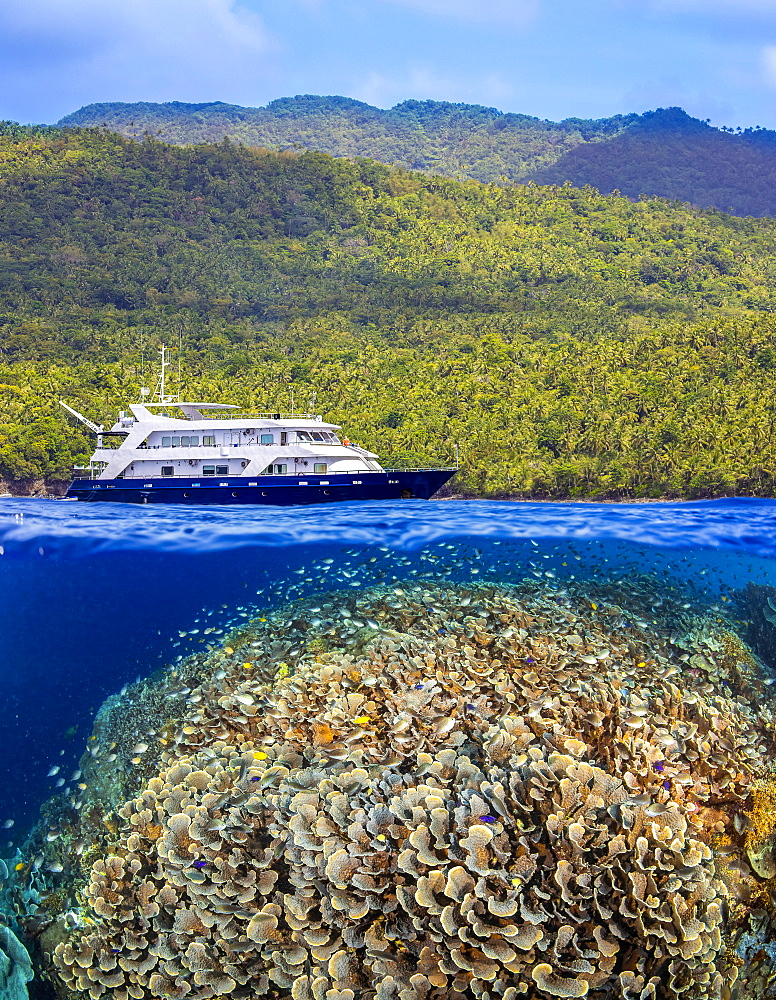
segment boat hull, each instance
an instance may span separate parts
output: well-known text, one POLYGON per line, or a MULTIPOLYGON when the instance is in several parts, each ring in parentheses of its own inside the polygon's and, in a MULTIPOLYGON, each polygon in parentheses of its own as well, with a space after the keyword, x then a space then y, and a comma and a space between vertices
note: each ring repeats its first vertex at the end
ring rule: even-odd
POLYGON ((121 479, 107 480, 76 479, 70 485, 65 498, 91 502, 115 502, 149 504, 167 503, 196 506, 205 505, 264 505, 287 506, 338 502, 417 498, 428 499, 456 473, 454 468, 353 473, 335 476, 266 476, 250 481, 246 477, 182 478, 121 479))

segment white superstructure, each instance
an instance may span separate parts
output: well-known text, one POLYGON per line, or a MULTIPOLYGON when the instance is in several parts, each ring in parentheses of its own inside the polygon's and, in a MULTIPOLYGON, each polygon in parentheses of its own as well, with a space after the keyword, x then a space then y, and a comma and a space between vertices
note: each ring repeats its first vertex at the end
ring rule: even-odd
POLYGON ((226 411, 240 409, 233 404, 190 402, 181 402, 165 392, 166 347, 160 348, 161 370, 155 401, 131 404, 108 432, 62 401, 61 405, 97 434, 97 447, 90 460, 89 477, 100 480, 211 477, 303 476, 307 474, 321 476, 383 471, 375 455, 337 436, 340 426, 323 422, 321 416, 310 414, 263 413, 239 418, 229 417, 226 411), (105 446, 105 438, 122 440, 117 448, 105 446), (172 416, 157 409, 178 411, 181 416, 172 416))
MULTIPOLYGON (((308 414, 262 414, 238 418, 223 413, 238 408, 229 404, 185 402, 130 404, 129 413, 123 411, 109 432, 92 426, 98 435, 98 446, 90 460, 91 476, 98 479, 121 479, 215 477, 234 476, 253 478, 265 475, 335 475, 382 470, 376 455, 338 437, 339 426, 323 422, 320 416, 308 414), (152 412, 159 407, 181 411, 181 417, 152 412), (105 447, 106 438, 123 438, 118 448, 105 447)), ((80 418, 71 407, 66 408, 80 418)))

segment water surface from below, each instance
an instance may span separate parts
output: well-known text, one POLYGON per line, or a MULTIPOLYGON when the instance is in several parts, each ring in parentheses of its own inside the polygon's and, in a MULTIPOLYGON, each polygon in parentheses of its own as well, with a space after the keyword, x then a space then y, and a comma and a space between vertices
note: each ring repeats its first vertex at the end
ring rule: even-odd
MULTIPOLYGON (((695 961, 645 939, 607 971, 603 944, 595 972, 576 971, 591 997, 605 996, 626 965, 636 978, 616 980, 622 996, 677 995, 681 983, 720 999, 733 980, 716 938, 745 933, 768 945, 770 930, 753 928, 748 912, 769 914, 769 834, 760 786, 772 756, 771 681, 776 660, 776 502, 732 500, 689 504, 609 505, 403 502, 288 509, 113 507, 39 501, 0 501, 0 644, 5 686, 2 751, 9 764, 5 798, 8 867, 21 866, 9 890, 52 978, 79 992, 78 969, 108 966, 126 945, 99 902, 100 867, 113 852, 140 859, 137 872, 124 875, 135 907, 146 864, 162 865, 165 883, 190 913, 203 907, 218 855, 181 855, 181 843, 128 843, 123 803, 155 781, 169 782, 179 756, 210 776, 189 803, 207 825, 235 822, 260 843, 275 843, 265 875, 298 882, 283 804, 300 794, 326 799, 329 781, 359 799, 370 861, 345 881, 324 870, 329 901, 355 880, 361 902, 348 902, 350 935, 365 947, 357 973, 326 957, 326 989, 346 990, 349 975, 369 997, 385 979, 405 990, 401 953, 425 971, 428 990, 503 997, 514 979, 541 998, 571 988, 568 954, 555 966, 523 955, 534 947, 547 960, 547 945, 494 941, 468 970, 451 952, 426 960, 401 930, 399 954, 367 916, 382 891, 369 886, 380 857, 399 880, 431 879, 426 891, 461 903, 467 891, 432 873, 429 859, 404 857, 426 836, 417 831, 374 833, 393 796, 438 797, 452 819, 434 850, 478 885, 473 897, 536 905, 518 891, 520 859, 534 853, 548 865, 554 813, 537 817, 538 841, 512 839, 536 790, 607 780, 607 794, 578 808, 608 810, 599 846, 621 834, 635 851, 639 829, 657 854, 668 823, 682 871, 699 852, 705 904, 690 915, 707 929, 696 939, 709 982, 697 984, 695 961), (499 889, 459 845, 484 837, 482 849, 509 884, 499 889), (714 914, 734 898, 750 908, 725 925, 714 914), (104 935, 89 945, 83 932, 95 908, 104 935), (264 780, 271 766, 288 769, 290 785, 264 780), (734 854, 740 872, 721 876, 721 858, 734 854), (42 803, 51 796, 43 823, 27 838, 42 803), (101 957, 76 960, 66 941, 101 957), (277 727, 273 704, 292 714, 277 727), (500 963, 494 979, 481 963, 500 963)), ((270 981, 283 997, 301 967, 277 958, 243 982, 228 948, 188 996, 253 995, 270 981)), ((118 959, 125 978, 105 967, 111 990, 174 996, 194 970, 132 972, 118 959)), ((235 931, 246 948, 306 948, 302 941, 259 931, 258 901, 206 926, 235 931)), ((391 904, 430 933, 435 904, 406 899, 391 904)), ((299 952, 313 999, 323 958, 299 952)), ((148 804, 154 829, 182 823, 160 802, 148 804)), ((569 827, 570 850, 599 850, 569 827)), ((674 899, 683 887, 659 876, 654 886, 674 899)), ((279 903, 270 891, 263 896, 267 927, 279 903)))

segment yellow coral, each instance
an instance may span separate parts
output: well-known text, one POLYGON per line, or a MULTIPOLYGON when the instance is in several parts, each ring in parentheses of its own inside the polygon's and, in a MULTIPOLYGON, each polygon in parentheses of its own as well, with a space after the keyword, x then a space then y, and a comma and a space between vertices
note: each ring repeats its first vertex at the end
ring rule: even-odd
POLYGON ((746 815, 750 821, 751 827, 746 836, 746 844, 747 850, 754 850, 776 833, 776 773, 770 776, 754 781, 751 788, 751 798, 752 804, 746 815))

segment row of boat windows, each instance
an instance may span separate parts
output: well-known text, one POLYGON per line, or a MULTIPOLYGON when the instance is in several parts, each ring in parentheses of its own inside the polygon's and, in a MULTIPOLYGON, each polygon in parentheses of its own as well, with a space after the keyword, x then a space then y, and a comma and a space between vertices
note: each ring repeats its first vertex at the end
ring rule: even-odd
POLYGON ((324 431, 318 432, 296 431, 296 439, 299 441, 322 441, 337 444, 341 444, 336 434, 324 431))
MULTIPOLYGON (((201 471, 201 476, 229 476, 229 469, 228 465, 203 465, 201 471)), ((275 463, 270 465, 258 475, 284 475, 288 474, 288 467, 286 463, 275 463)), ((174 466, 162 466, 160 474, 164 477, 170 477, 175 476, 176 472, 174 466)), ((324 474, 328 471, 326 463, 314 463, 314 474, 324 474)))
MULTIPOLYGON (((165 448, 174 447, 200 447, 200 435, 166 435, 161 437, 161 447, 165 448)), ((324 431, 318 432, 296 431, 295 436, 297 441, 304 442, 315 442, 339 444, 339 440, 334 433, 324 431)), ((258 443, 265 445, 274 445, 277 437, 272 433, 261 433, 258 437, 258 443)), ((201 435, 202 447, 214 447, 216 443, 216 435, 201 435)), ((235 437, 239 437, 239 432, 234 432, 228 441, 225 437, 221 444, 235 444, 235 437)), ((288 443, 289 432, 280 432, 280 444, 284 445, 288 443)), ((256 437, 246 438, 244 444, 257 443, 256 437)))
MULTIPOLYGON (((286 475, 288 472, 288 466, 284 463, 275 463, 268 466, 260 475, 286 475)), ((326 463, 314 463, 313 474, 325 474, 328 472, 326 463)), ((299 474, 299 470, 296 470, 296 474, 299 474)))
MULTIPOLYGON (((219 466, 213 465, 203 465, 201 471, 201 475, 206 476, 225 476, 229 475, 229 469, 228 465, 219 466)), ((161 469, 161 475, 164 477, 175 476, 175 468, 172 466, 163 466, 161 469)))
MULTIPOLYGON (((184 435, 182 436, 162 436, 161 443, 161 447, 198 447, 200 443, 200 435, 184 435)), ((202 445, 206 447, 209 446, 215 446, 216 440, 214 435, 202 435, 202 445)))

